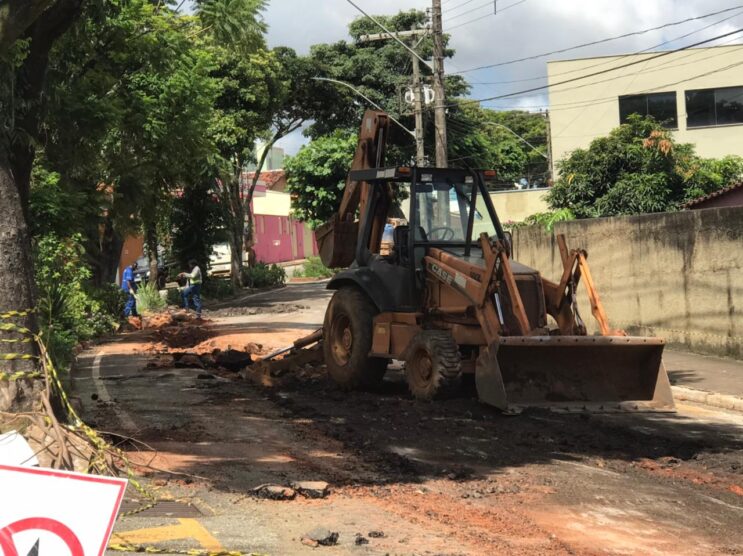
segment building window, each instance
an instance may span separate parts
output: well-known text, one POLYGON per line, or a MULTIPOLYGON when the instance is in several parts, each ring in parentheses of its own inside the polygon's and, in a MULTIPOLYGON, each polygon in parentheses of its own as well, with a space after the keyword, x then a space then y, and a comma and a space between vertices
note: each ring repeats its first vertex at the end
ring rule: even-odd
POLYGON ((676 95, 675 91, 660 93, 633 95, 619 97, 620 124, 627 123, 628 116, 632 114, 638 114, 642 116, 652 116, 665 127, 671 129, 676 129, 678 126, 676 95))
POLYGON ((718 126, 734 124, 743 124, 743 87, 729 87, 723 88, 685 91, 686 101, 687 127, 695 127, 718 126))

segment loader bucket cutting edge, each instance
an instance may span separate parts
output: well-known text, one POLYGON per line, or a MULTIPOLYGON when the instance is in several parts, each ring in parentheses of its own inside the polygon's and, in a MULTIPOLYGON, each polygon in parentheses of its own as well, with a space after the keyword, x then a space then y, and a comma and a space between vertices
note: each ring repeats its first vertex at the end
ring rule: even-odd
POLYGON ((320 226, 316 231, 316 236, 320 258, 325 266, 329 268, 338 268, 350 266, 355 257, 355 250, 358 233, 358 222, 342 221, 336 214, 335 218, 320 226))
POLYGON ((663 340, 657 338, 588 336, 535 336, 531 337, 503 337, 485 353, 496 353, 482 360, 476 371, 478 393, 483 402, 511 411, 526 407, 543 407, 558 411, 585 411, 604 412, 627 411, 673 411, 675 408, 667 374, 662 364, 663 340))

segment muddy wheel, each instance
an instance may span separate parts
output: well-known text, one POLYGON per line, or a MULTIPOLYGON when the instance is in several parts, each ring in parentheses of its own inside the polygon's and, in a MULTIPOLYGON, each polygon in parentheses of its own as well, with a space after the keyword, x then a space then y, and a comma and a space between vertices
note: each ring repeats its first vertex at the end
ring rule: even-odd
POLYGON ((359 290, 353 287, 345 287, 337 291, 332 298, 325 316, 323 349, 325 361, 330 376, 337 385, 346 390, 371 387, 381 382, 387 368, 388 360, 368 356, 372 346, 373 320, 378 311, 369 298, 359 290))
POLYGON ((415 398, 423 400, 430 400, 449 389, 461 373, 461 359, 458 347, 453 338, 447 331, 428 331, 419 332, 411 342, 406 352, 405 362, 406 376, 410 391, 415 398))

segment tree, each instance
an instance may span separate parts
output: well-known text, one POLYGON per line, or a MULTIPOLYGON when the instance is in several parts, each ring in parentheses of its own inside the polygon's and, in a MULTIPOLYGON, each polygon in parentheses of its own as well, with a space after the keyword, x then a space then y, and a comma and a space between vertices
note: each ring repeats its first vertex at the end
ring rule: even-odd
MULTIPOLYGON (((50 51, 56 40, 65 32, 78 16, 81 0, 69 0, 20 2, 15 0, 0 7, 0 82, 4 83, 0 91, 0 211, 0 249, 3 259, 0 265, 0 313, 13 310, 23 311, 34 307, 33 269, 30 256, 31 248, 28 219, 31 174, 42 113, 42 98, 50 51)), ((0 343, 0 354, 12 351, 30 354, 34 351, 31 344, 0 343)), ((33 366, 32 361, 8 362, 7 370, 27 370, 33 366)), ((14 320, 32 330, 36 330, 36 322, 32 314, 14 320)))
POLYGON ((346 176, 349 170, 349 162, 353 157, 357 142, 357 135, 344 130, 338 130, 332 134, 323 136, 302 147, 296 155, 287 159, 285 165, 287 176, 287 188, 293 197, 292 206, 294 215, 314 228, 330 219, 337 209, 345 184, 346 176))
MULTIPOLYGON (((282 84, 278 89, 279 94, 273 97, 269 137, 265 142, 244 201, 250 208, 261 172, 271 148, 281 139, 301 128, 307 122, 326 109, 328 84, 319 82, 314 79, 319 69, 312 59, 297 56, 294 50, 283 47, 273 48, 272 53, 278 64, 277 71, 282 84)), ((252 210, 247 210, 246 246, 251 252, 254 244, 254 223, 252 210)))
POLYGON ((191 184, 186 185, 173 202, 170 218, 172 237, 172 253, 181 268, 186 268, 189 260, 194 259, 203 264, 202 268, 207 269, 214 245, 226 239, 225 228, 223 221, 223 213, 219 205, 219 200, 212 174, 201 174, 195 169, 194 174, 201 179, 193 179, 191 184))
POLYGON ((728 157, 719 161, 697 157, 692 145, 677 143, 671 133, 650 117, 644 118, 635 115, 630 117, 629 122, 613 130, 608 136, 595 139, 587 149, 578 149, 559 164, 560 178, 550 192, 548 201, 552 209, 569 209, 579 218, 649 213, 677 210, 684 202, 724 186, 743 177, 743 157, 728 157))
POLYGON ((223 49, 217 49, 220 60, 218 67, 211 75, 220 83, 220 94, 216 100, 213 120, 208 130, 209 135, 214 138, 215 152, 209 171, 217 177, 216 183, 231 248, 231 274, 233 287, 241 287, 245 233, 246 202, 244 185, 242 179, 247 162, 254 160, 254 148, 256 139, 266 131, 270 124, 270 116, 275 109, 275 99, 280 97, 281 85, 271 53, 261 50, 248 57, 240 56, 223 49))
POLYGON ((210 74, 213 67, 213 57, 190 37, 195 32, 195 23, 147 0, 133 0, 125 3, 92 4, 87 7, 81 20, 59 44, 52 59, 45 156, 46 164, 60 175, 60 187, 74 195, 86 197, 86 203, 97 208, 80 221, 97 284, 114 281, 124 235, 144 231, 153 279, 157 276, 157 251, 174 189, 190 177, 187 168, 196 160, 205 158, 211 149, 211 141, 204 131, 210 123, 217 88, 210 74))

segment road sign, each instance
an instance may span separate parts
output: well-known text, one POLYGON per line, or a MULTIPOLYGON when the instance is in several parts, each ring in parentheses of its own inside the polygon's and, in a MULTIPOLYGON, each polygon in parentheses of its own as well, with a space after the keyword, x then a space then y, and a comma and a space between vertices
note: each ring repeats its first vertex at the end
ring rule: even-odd
POLYGON ((0 465, 0 556, 103 556, 127 485, 127 480, 46 469, 0 465))

